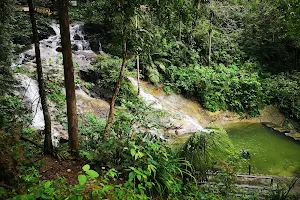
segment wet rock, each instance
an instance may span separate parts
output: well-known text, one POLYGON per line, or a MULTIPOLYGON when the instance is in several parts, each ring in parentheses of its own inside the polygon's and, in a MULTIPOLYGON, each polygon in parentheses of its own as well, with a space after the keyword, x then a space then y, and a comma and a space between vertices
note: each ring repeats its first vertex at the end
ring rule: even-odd
POLYGON ((296 140, 299 140, 300 142, 300 133, 297 132, 293 130, 289 130, 289 129, 273 123, 269 122, 262 122, 262 124, 269 128, 281 133, 285 134, 287 136, 291 137, 296 140))
POLYGON ((71 46, 72 50, 77 51, 78 51, 78 46, 76 44, 72 44, 72 48, 71 46))
POLYGON ((75 40, 81 40, 81 37, 77 34, 75 34, 73 38, 75 40))
POLYGON ((95 71, 87 69, 81 69, 79 72, 79 77, 83 80, 87 82, 89 82, 96 83, 99 78, 98 74, 95 71))
POLYGON ((58 52, 62 52, 62 47, 60 46, 56 48, 57 53, 58 52))
POLYGON ((35 58, 35 56, 30 54, 25 54, 23 62, 29 62, 34 60, 35 58))
MULTIPOLYGON (((182 105, 183 98, 179 95, 174 95, 176 94, 165 96, 155 96, 149 93, 146 93, 143 88, 140 88, 140 96, 144 101, 145 103, 150 105, 156 109, 162 109, 171 114, 175 114, 174 117, 160 118, 160 126, 166 130, 164 131, 171 134, 180 135, 188 133, 193 133, 201 131, 204 132, 211 132, 211 131, 202 127, 199 123, 197 118, 193 118, 190 112, 184 112, 184 105, 182 105)), ((135 79, 131 77, 127 77, 133 86, 137 88, 137 83, 135 79)), ((187 110, 190 111, 190 109, 187 110)))
POLYGON ((86 40, 89 42, 91 50, 98 52, 99 50, 99 40, 101 40, 101 44, 103 41, 102 47, 105 52, 107 50, 105 41, 109 39, 107 38, 105 38, 105 27, 101 26, 97 24, 85 24, 83 28, 84 28, 84 32, 86 33, 85 41, 86 40))
POLYGON ((92 113, 96 116, 100 118, 106 118, 109 110, 109 103, 101 99, 99 99, 93 98, 88 95, 82 90, 76 90, 77 102, 77 107, 80 113, 83 114, 92 113))
POLYGON ((59 144, 64 144, 68 143, 68 139, 62 138, 59 139, 59 144))
POLYGON ((99 51, 99 38, 96 36, 92 36, 88 38, 88 40, 90 44, 90 48, 94 51, 96 52, 99 51))

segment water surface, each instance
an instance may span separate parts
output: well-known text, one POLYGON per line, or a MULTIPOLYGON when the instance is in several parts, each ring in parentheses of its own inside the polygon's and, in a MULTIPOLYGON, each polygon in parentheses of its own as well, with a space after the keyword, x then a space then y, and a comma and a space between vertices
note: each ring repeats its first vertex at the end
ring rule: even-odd
MULTIPOLYGON (((272 130, 259 123, 246 123, 238 123, 227 125, 224 127, 228 133, 229 136, 236 149, 239 151, 246 150, 250 152, 251 156, 249 163, 251 166, 253 174, 264 174, 286 176, 291 176, 293 170, 297 167, 295 166, 300 166, 300 142, 288 137, 281 133, 272 130)), ((244 172, 248 171, 246 162, 243 166, 244 172)))

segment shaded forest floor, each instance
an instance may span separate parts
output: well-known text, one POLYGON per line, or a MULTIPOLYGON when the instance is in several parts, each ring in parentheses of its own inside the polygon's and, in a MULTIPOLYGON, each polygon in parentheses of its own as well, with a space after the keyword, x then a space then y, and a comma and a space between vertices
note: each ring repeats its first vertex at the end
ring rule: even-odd
POLYGON ((43 180, 52 180, 59 177, 64 177, 71 185, 75 185, 78 184, 78 178, 77 180, 78 175, 82 170, 82 166, 86 165, 84 164, 88 161, 80 159, 73 160, 75 159, 65 160, 60 160, 52 156, 44 156, 40 161, 42 164, 40 168, 38 168, 38 170, 41 176, 40 179, 43 180))

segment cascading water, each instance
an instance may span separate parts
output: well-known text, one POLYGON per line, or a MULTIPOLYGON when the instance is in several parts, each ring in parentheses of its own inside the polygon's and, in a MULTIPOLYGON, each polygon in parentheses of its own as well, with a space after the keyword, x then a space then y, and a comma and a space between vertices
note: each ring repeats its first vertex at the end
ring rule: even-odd
MULTIPOLYGON (((62 57, 61 51, 60 30, 58 24, 54 23, 50 25, 53 29, 55 33, 55 35, 48 38, 40 41, 40 48, 42 60, 42 64, 44 72, 44 74, 50 73, 54 74, 60 78, 63 78, 63 68, 61 59, 62 57)), ((44 129, 44 119, 41 104, 40 102, 38 85, 37 81, 24 74, 16 74, 16 78, 20 83, 19 88, 20 94, 24 97, 24 101, 29 109, 31 109, 33 118, 31 126, 38 129, 44 129)), ((96 56, 94 52, 90 50, 89 42, 85 40, 83 32, 83 24, 70 24, 70 34, 73 52, 73 59, 78 65, 82 69, 90 65, 91 60, 96 56)), ((13 64, 13 67, 21 66, 25 68, 29 71, 34 72, 35 70, 35 51, 33 45, 32 48, 20 54, 13 64)), ((58 142, 57 137, 63 137, 59 134, 61 134, 62 127, 57 123, 52 123, 52 135, 55 146, 58 142)), ((62 136, 66 138, 66 135, 62 136)))
MULTIPOLYGON (((181 101, 179 101, 183 98, 179 95, 175 95, 175 94, 169 96, 170 98, 158 98, 144 91, 143 88, 140 88, 140 96, 144 101, 146 103, 150 105, 152 105, 153 108, 158 109, 162 109, 166 111, 171 114, 179 114, 180 120, 171 118, 167 123, 171 123, 176 124, 177 133, 180 134, 188 133, 192 133, 200 131, 209 133, 211 131, 202 127, 198 122, 198 120, 190 115, 182 109, 181 101), (176 99, 172 99, 173 96, 176 99)), ((136 79, 132 78, 133 77, 128 77, 128 78, 133 85, 137 88, 138 85, 136 79)))
POLYGON ((38 129, 43 129, 44 127, 44 119, 42 111, 42 109, 39 97, 39 90, 37 81, 32 79, 27 76, 23 74, 17 74, 15 79, 20 80, 20 86, 19 84, 20 89, 19 89, 22 96, 24 96, 25 104, 26 102, 27 107, 31 108, 34 118, 33 116, 32 126, 38 129))
MULTIPOLYGON (((74 60, 79 66, 84 68, 90 64, 91 60, 95 57, 95 53, 90 50, 89 42, 85 38, 83 31, 83 24, 70 24, 70 34, 73 52, 73 56, 74 60)), ((43 62, 43 69, 47 71, 49 67, 53 69, 53 64, 51 61, 55 60, 59 56, 61 56, 61 51, 60 30, 58 24, 53 23, 49 26, 54 29, 55 35, 48 38, 40 41, 40 47, 41 55, 43 62)), ((19 65, 31 63, 35 63, 35 51, 33 45, 32 48, 20 54, 18 59, 15 61, 14 66, 19 65)), ((62 69, 61 65, 57 66, 54 66, 62 69)))
MULTIPOLYGON (((203 128, 198 122, 198 119, 181 110, 180 106, 180 102, 169 99, 159 99, 148 93, 146 93, 141 87, 140 95, 146 103, 151 104, 157 109, 163 109, 172 114, 179 114, 181 118, 180 120, 176 119, 167 120, 166 124, 176 124, 178 133, 180 134, 196 132, 198 131, 209 132, 209 130, 203 128)), ((40 46, 43 70, 45 75, 49 74, 57 76, 58 79, 63 79, 63 70, 60 37, 59 25, 53 23, 51 26, 55 32, 55 35, 40 41, 40 46)), ((21 74, 16 74, 16 79, 20 81, 20 92, 24 97, 25 103, 32 111, 33 118, 32 127, 39 129, 44 129, 44 122, 42 110, 39 98, 38 83, 27 75, 21 74)), ((70 33, 73 52, 73 59, 83 71, 88 66, 89 66, 92 60, 96 55, 90 48, 89 43, 85 38, 82 27, 82 24, 70 24, 70 33)), ((33 47, 32 48, 20 54, 18 58, 13 65, 15 67, 20 65, 33 73, 35 70, 35 51, 33 47)), ((67 135, 62 135, 63 129, 59 123, 52 123, 52 130, 54 145, 58 145, 58 140, 55 138, 62 137, 67 137, 67 135)), ((97 99, 88 98, 89 103, 94 102, 98 111, 101 105, 106 110, 108 109, 106 104, 97 99)), ((76 92, 78 96, 84 98, 83 91, 79 89, 76 92)), ((130 80, 135 87, 137 87, 137 83, 135 79, 129 77, 130 80)), ((102 53, 101 45, 99 43, 99 51, 102 53)), ((86 103, 78 102, 82 107, 86 103)), ((152 130, 163 134, 160 130, 152 130)), ((80 101, 81 98, 77 99, 80 101)))

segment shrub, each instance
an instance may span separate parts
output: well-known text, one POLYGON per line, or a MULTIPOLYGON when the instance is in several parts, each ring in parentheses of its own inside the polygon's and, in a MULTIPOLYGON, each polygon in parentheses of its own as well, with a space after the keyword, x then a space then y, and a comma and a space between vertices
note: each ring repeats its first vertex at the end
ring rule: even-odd
POLYGON ((221 64, 219 65, 215 65, 214 68, 206 67, 202 67, 198 65, 184 68, 179 68, 172 66, 168 68, 168 72, 170 75, 172 85, 176 92, 181 92, 189 96, 195 96, 205 107, 211 111, 216 111, 220 109, 229 109, 236 112, 248 114, 252 116, 255 116, 259 114, 259 109, 263 107, 267 101, 268 97, 264 93, 262 85, 262 81, 257 73, 249 73, 248 71, 240 69, 239 66, 233 65, 226 67, 221 64))
MULTIPOLYGON (((97 58, 92 67, 83 75, 83 79, 88 82, 90 82, 90 90, 98 96, 102 98, 109 99, 112 97, 114 90, 119 78, 120 70, 122 59, 118 58, 119 57, 114 57, 108 54, 102 54, 97 56, 97 58), (91 83, 94 84, 95 85, 91 85, 91 83)), ((122 86, 119 93, 117 99, 117 101, 119 104, 121 99, 128 99, 132 98, 136 96, 136 92, 134 88, 129 81, 125 78, 123 81, 122 86)), ((129 59, 126 66, 125 77, 129 74, 128 73, 127 69, 132 69, 134 63, 129 59)))
POLYGON ((183 146, 181 152, 181 156, 191 163, 193 167, 193 170, 197 171, 200 179, 206 177, 206 171, 211 170, 222 169, 222 163, 228 160, 232 156, 234 152, 234 148, 225 130, 221 129, 214 129, 211 133, 202 132, 198 132, 193 134, 190 138, 183 146))
POLYGON ((300 72, 296 72, 292 73, 282 73, 278 75, 274 75, 266 80, 269 82, 268 88, 269 86, 270 94, 273 98, 273 102, 277 103, 280 109, 286 114, 291 117, 298 119, 300 119, 300 72))

